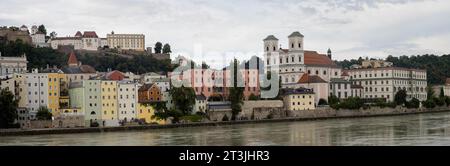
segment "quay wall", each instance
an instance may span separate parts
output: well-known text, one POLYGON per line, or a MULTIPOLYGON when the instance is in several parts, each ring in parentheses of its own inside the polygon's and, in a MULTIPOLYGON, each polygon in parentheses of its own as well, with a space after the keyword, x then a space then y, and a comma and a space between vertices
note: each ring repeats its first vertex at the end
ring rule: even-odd
MULTIPOLYGON (((450 112, 450 107, 437 107, 433 109, 409 109, 397 107, 398 108, 379 108, 374 107, 364 110, 365 109, 355 110, 335 110, 328 108, 323 108, 314 110, 300 111, 288 111, 280 109, 278 113, 279 115, 287 113, 288 117, 278 118, 273 115, 271 119, 267 118, 256 120, 223 121, 176 124, 158 125, 145 125, 110 127, 88 128, 58 128, 36 129, 0 129, 0 136, 36 135, 51 134, 61 134, 84 133, 103 132, 126 131, 141 130, 158 129, 173 128, 190 127, 215 126, 260 123, 267 123, 282 122, 297 121, 320 120, 346 118, 358 118, 384 116, 398 116, 412 114, 446 112, 450 112)), ((272 110, 272 114, 277 114, 276 110, 272 110)))

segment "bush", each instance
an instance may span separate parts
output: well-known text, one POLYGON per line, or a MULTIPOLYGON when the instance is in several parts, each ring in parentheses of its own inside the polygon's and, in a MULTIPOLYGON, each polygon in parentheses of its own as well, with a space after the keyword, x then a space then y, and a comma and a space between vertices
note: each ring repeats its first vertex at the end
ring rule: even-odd
POLYGON ((328 102, 324 99, 320 99, 318 103, 319 106, 328 105, 328 102))
POLYGON ((422 103, 425 108, 435 108, 436 107, 436 103, 432 100, 425 100, 427 101, 423 101, 422 103))
POLYGON ((446 96, 445 99, 445 103, 446 101, 447 106, 450 106, 450 97, 446 96))
POLYGON ((99 127, 99 123, 97 122, 92 122, 90 125, 90 127, 99 127))
POLYGON ((225 114, 222 119, 222 121, 229 121, 229 119, 227 115, 225 114))
POLYGON ((418 99, 414 98, 410 101, 408 102, 406 102, 406 107, 409 108, 419 108, 420 106, 420 101, 418 99))
POLYGON ((438 98, 437 97, 433 98, 434 101, 437 106, 444 106, 446 103, 444 98, 438 98))
POLYGON ((190 116, 186 116, 180 117, 180 121, 181 120, 192 122, 201 122, 203 118, 202 116, 198 115, 188 115, 190 116))

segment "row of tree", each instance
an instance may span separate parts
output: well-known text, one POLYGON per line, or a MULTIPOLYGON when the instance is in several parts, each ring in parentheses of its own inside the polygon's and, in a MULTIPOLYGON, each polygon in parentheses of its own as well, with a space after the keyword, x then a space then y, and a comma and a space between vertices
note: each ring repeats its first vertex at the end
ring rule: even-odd
POLYGON ((163 53, 164 54, 168 54, 172 53, 171 48, 171 47, 168 43, 164 44, 164 47, 163 44, 161 42, 157 42, 155 45, 154 49, 155 53, 159 54, 163 53))

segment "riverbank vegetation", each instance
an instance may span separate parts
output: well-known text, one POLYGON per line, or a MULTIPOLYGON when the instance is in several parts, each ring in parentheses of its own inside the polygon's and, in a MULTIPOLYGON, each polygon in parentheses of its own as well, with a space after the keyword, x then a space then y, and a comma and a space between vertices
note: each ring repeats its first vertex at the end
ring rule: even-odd
POLYGON ((14 124, 16 119, 17 119, 17 111, 18 101, 14 99, 14 96, 9 90, 0 88, 0 128, 14 128, 18 126, 14 124))

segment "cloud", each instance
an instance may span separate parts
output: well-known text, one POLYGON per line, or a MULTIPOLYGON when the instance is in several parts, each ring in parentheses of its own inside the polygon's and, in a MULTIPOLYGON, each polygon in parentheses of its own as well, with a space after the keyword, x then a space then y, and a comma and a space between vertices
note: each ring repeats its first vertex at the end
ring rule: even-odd
MULTIPOLYGON (((95 30, 102 37, 114 30, 117 33, 142 33, 146 35, 146 45, 152 47, 157 40, 171 44, 174 52, 194 53, 194 44, 201 44, 205 52, 215 52, 220 54, 210 55, 205 58, 218 60, 217 56, 224 55, 228 52, 241 52, 248 56, 238 56, 240 60, 248 59, 250 55, 263 51, 262 44, 262 39, 271 34, 276 35, 280 40, 280 44, 287 45, 287 36, 294 31, 299 31, 305 35, 305 47, 309 50, 324 52, 329 48, 333 49, 335 59, 354 58, 362 56, 368 56, 381 57, 389 55, 433 53, 450 53, 448 38, 450 31, 450 22, 445 21, 450 14, 450 2, 443 0, 326 0, 286 0, 282 1, 264 0, 231 0, 227 1, 211 0, 107 0, 79 0, 75 1, 65 0, 24 0, 20 1, 10 0, 3 0, 0 9, 0 25, 18 25, 45 24, 49 31, 55 31, 61 36, 73 35, 78 30, 95 30)), ((212 67, 218 68, 223 66, 217 65, 212 67)))

